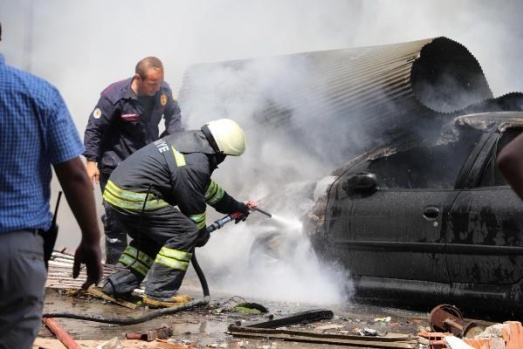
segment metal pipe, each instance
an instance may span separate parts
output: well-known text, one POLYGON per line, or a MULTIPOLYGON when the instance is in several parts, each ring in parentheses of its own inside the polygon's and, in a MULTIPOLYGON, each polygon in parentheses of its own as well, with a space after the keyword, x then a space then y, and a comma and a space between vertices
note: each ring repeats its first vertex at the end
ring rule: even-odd
POLYGON ((52 318, 43 318, 42 320, 49 329, 61 342, 67 349, 81 349, 80 347, 74 340, 67 331, 60 326, 57 321, 52 318))

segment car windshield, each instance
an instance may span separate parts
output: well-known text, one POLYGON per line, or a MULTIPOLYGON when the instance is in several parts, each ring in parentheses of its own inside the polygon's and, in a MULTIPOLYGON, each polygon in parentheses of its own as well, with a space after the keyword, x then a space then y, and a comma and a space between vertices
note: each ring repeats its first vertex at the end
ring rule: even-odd
POLYGON ((376 174, 380 188, 433 189, 454 189, 460 171, 480 136, 481 132, 468 127, 460 132, 460 136, 451 141, 432 145, 415 147, 371 160, 368 165, 368 170, 376 174))

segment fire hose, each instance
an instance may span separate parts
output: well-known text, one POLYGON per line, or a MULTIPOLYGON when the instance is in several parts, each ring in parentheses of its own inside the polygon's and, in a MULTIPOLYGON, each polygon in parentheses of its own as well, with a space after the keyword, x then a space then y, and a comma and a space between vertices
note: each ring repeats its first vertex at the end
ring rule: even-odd
MULTIPOLYGON (((104 323, 124 325, 131 325, 145 322, 160 316, 172 314, 193 307, 207 305, 210 301, 210 293, 207 281, 203 272, 196 258, 196 253, 193 253, 191 262, 202 287, 203 298, 184 303, 180 305, 166 308, 156 309, 139 316, 117 317, 110 317, 91 314, 81 314, 66 312, 44 313, 42 318, 66 318, 84 320, 104 323)), ((246 220, 241 213, 231 213, 217 220, 206 228, 209 234, 221 228, 231 221, 246 220)), ((249 202, 248 206, 250 210, 259 212, 269 217, 273 216, 269 213, 256 207, 255 203, 249 202)))

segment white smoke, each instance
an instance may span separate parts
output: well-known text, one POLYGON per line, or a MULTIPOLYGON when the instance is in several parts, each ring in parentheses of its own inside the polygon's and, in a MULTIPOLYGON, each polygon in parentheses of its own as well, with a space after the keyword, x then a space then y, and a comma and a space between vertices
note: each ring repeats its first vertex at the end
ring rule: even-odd
POLYGON ((304 215, 311 210, 319 195, 323 195, 327 186, 332 182, 333 177, 327 177, 314 186, 307 182, 295 183, 287 188, 281 188, 280 192, 273 193, 261 202, 264 210, 269 209, 272 217, 267 217, 258 212, 252 212, 246 223, 230 224, 213 233, 208 245, 195 251, 208 277, 211 289, 236 295, 261 299, 326 305, 343 304, 352 294, 353 289, 348 271, 334 263, 325 261, 317 256, 303 226, 304 215))

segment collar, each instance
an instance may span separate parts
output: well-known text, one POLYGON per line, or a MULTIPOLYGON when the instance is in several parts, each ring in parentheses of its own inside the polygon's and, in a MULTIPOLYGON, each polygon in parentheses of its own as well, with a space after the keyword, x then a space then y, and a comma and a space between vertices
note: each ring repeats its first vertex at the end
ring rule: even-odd
POLYGON ((134 92, 131 87, 132 81, 133 81, 133 77, 132 77, 128 79, 127 78, 124 89, 124 93, 123 97, 127 99, 138 99, 138 96, 134 92))
POLYGON ((5 59, 2 53, 0 53, 0 64, 5 64, 5 59))

